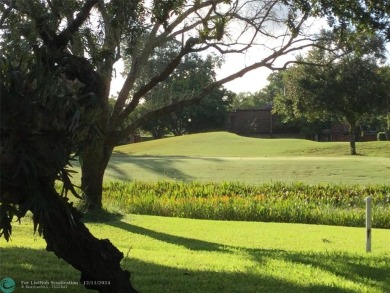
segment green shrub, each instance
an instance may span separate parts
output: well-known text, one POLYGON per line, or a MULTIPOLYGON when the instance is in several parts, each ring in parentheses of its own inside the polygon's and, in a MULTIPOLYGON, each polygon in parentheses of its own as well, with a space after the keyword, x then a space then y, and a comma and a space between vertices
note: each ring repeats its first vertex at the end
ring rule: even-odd
POLYGON ((386 132, 378 132, 377 135, 377 140, 380 141, 386 141, 387 139, 386 132))

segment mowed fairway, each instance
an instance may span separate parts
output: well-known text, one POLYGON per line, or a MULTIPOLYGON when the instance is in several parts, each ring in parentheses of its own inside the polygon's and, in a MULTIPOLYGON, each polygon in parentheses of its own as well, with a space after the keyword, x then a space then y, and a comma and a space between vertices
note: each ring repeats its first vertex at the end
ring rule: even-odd
POLYGON ((169 138, 121 146, 116 148, 106 172, 106 180, 143 180, 147 181, 164 180, 203 181, 236 181, 250 183, 260 183, 272 181, 315 183, 374 184, 384 184, 389 182, 390 174, 390 142, 366 142, 357 144, 359 156, 349 156, 349 143, 324 143, 294 139, 263 139, 243 137, 234 134, 223 132, 217 132, 169 138))

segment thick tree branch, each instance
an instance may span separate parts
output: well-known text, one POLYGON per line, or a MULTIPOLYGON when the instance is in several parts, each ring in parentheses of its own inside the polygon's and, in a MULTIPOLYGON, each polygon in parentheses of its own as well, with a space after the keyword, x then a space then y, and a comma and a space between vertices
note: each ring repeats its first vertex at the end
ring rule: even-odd
POLYGON ((179 52, 179 53, 166 67, 159 75, 154 77, 145 85, 140 88, 133 96, 131 101, 128 106, 124 109, 122 113, 120 113, 118 117, 112 117, 110 128, 113 130, 128 117, 128 116, 138 105, 141 98, 147 93, 151 90, 159 83, 165 80, 177 67, 180 64, 182 57, 192 51, 192 47, 196 44, 199 43, 199 39, 195 38, 191 38, 187 40, 185 47, 179 52))
POLYGON ((63 49, 68 43, 72 37, 75 32, 76 32, 89 16, 90 12, 93 7, 100 0, 87 0, 82 7, 74 20, 58 35, 48 26, 47 20, 45 16, 45 11, 43 6, 42 8, 42 3, 36 4, 38 3, 28 2, 26 6, 26 2, 22 1, 0 0, 1 2, 14 9, 29 16, 31 19, 35 20, 37 30, 45 44, 49 47, 56 49, 63 49), (38 9, 39 5, 41 7, 38 9), (34 5, 34 9, 32 8, 34 5))
POLYGON ((156 45, 156 36, 159 29, 161 25, 160 23, 155 23, 143 48, 140 55, 138 56, 134 54, 136 56, 132 56, 132 61, 130 71, 127 76, 125 81, 120 91, 111 116, 110 125, 116 125, 117 116, 119 116, 125 106, 125 103, 128 98, 130 91, 134 85, 136 79, 139 72, 143 66, 142 65, 147 61, 149 57, 156 45))
POLYGON ((39 52, 42 56, 42 60, 44 63, 48 63, 52 64, 57 63, 61 68, 69 80, 78 80, 85 85, 83 92, 86 94, 94 93, 97 97, 101 97, 105 92, 105 85, 100 75, 96 73, 93 67, 89 62, 89 61, 82 57, 75 56, 69 53, 63 51, 45 52, 43 48, 39 52))
MULTIPOLYGON (((166 26, 164 31, 159 35, 157 35, 157 30, 161 25, 161 21, 155 24, 140 56, 133 58, 131 69, 121 90, 114 108, 110 123, 112 127, 116 127, 119 123, 125 119, 125 116, 130 114, 139 103, 140 98, 158 83, 166 78, 157 77, 152 79, 151 82, 143 87, 133 96, 131 101, 124 111, 125 103, 128 98, 129 93, 133 86, 138 72, 154 48, 160 46, 169 40, 174 38, 179 35, 190 31, 201 25, 203 25, 209 21, 220 17, 215 8, 217 4, 225 2, 222 0, 211 0, 200 4, 196 4, 186 10, 176 18, 170 24, 166 26), (197 18, 189 25, 185 25, 180 29, 175 31, 181 24, 193 14, 197 14, 197 18), (203 17, 196 12, 205 10, 203 16, 203 17), (215 16, 211 14, 215 12, 215 16)), ((213 43, 208 43, 205 38, 202 42, 198 42, 198 44, 204 43, 206 45, 201 48, 196 48, 191 51, 196 52, 203 51, 213 46, 213 43)), ((224 13, 228 17, 234 12, 231 10, 224 13)), ((272 4, 271 7, 267 10, 267 14, 269 13, 273 6, 272 4)), ((240 51, 244 51, 251 46, 249 45, 240 51)), ((208 41, 216 39, 216 37, 211 37, 208 41)), ((168 67, 174 69, 171 63, 168 67)), ((237 9, 235 5, 232 9, 237 9)), ((167 15, 166 22, 169 18, 167 15)), ((177 59, 178 61, 182 56, 177 59)), ((192 38, 189 39, 191 42, 192 38)))
POLYGON ((68 25, 56 38, 54 41, 57 48, 62 49, 66 46, 71 39, 73 35, 81 26, 89 16, 90 14, 91 9, 97 4, 99 0, 87 0, 82 7, 74 20, 70 23, 68 25))
MULTIPOLYGON (((192 14, 200 9, 223 2, 223 0, 210 0, 201 4, 197 4, 188 9, 177 17, 172 23, 167 26, 164 32, 157 36, 157 34, 161 26, 161 21, 155 23, 146 42, 141 54, 139 57, 134 57, 130 71, 120 91, 116 102, 114 108, 111 121, 113 125, 117 125, 117 118, 121 113, 125 105, 125 103, 128 98, 129 93, 133 86, 138 73, 142 67, 142 64, 147 61, 154 48, 160 46, 169 40, 173 39, 177 36, 193 29, 202 23, 202 20, 200 20, 175 32, 170 35, 170 33, 192 14)), ((169 19, 169 14, 167 14, 165 21, 169 19)), ((136 102, 133 97, 134 102, 138 105, 138 101, 136 102)))
MULTIPOLYGON (((245 75, 245 74, 258 68, 264 67, 272 69, 272 65, 277 58, 291 52, 300 50, 304 48, 313 46, 313 44, 311 43, 297 47, 291 48, 290 47, 296 38, 295 36, 291 36, 290 40, 280 48, 262 60, 244 68, 224 78, 209 84, 198 94, 189 99, 180 101, 178 102, 161 108, 147 113, 132 123, 127 127, 114 135, 114 141, 133 132, 143 123, 149 119, 156 119, 167 114, 194 104, 198 102, 214 89, 219 87, 224 84, 241 77, 245 75)), ((132 112, 133 108, 129 107, 122 113, 124 118, 125 117, 132 112)), ((302 20, 299 24, 303 23, 302 20)))
POLYGON ((144 114, 144 115, 136 120, 124 129, 114 134, 113 141, 118 141, 122 138, 132 133, 137 129, 145 122, 151 119, 157 119, 169 113, 171 113, 192 105, 200 101, 208 94, 212 91, 220 86, 219 82, 214 82, 205 87, 200 93, 190 99, 182 100, 177 102, 144 114))
POLYGON ((210 0, 202 3, 196 4, 194 5, 183 13, 178 16, 170 25, 168 25, 166 30, 168 33, 171 32, 177 27, 186 19, 192 14, 195 13, 200 10, 209 6, 213 7, 214 6, 220 3, 224 3, 224 0, 210 0))
MULTIPOLYGON (((339 54, 332 55, 334 56, 328 60, 323 60, 327 62, 321 63, 315 62, 311 62, 299 60, 293 60, 285 62, 283 66, 281 67, 276 67, 271 65, 266 67, 272 70, 283 70, 287 69, 289 65, 294 64, 313 66, 322 67, 326 67, 331 65, 338 59, 351 53, 352 52, 342 52, 339 54)), ((308 44, 308 45, 295 48, 297 49, 295 50, 300 50, 309 47, 313 47, 326 51, 330 52, 334 52, 337 51, 337 47, 336 49, 330 49, 323 46, 320 46, 316 44, 308 44)), ((290 50, 285 51, 290 53, 290 50)))

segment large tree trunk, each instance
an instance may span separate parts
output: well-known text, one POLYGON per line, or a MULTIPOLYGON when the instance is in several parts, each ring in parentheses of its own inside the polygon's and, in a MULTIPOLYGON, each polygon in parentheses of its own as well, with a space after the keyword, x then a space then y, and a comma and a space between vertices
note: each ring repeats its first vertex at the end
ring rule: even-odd
POLYGON ((87 210, 92 210, 101 209, 102 205, 102 195, 103 179, 105 171, 114 147, 105 145, 103 141, 97 141, 90 146, 85 147, 85 148, 80 156, 81 168, 82 173, 81 182, 81 186, 83 193, 83 208, 87 210))
POLYGON ((74 207, 67 202, 65 198, 59 196, 53 187, 44 187, 45 197, 45 201, 50 208, 39 213, 38 220, 44 237, 47 243, 47 250, 54 252, 56 256, 63 259, 81 272, 80 282, 87 288, 97 290, 100 292, 114 293, 137 292, 132 286, 130 282, 130 272, 121 269, 120 264, 123 254, 107 239, 98 239, 94 237, 80 220, 80 215, 74 207))

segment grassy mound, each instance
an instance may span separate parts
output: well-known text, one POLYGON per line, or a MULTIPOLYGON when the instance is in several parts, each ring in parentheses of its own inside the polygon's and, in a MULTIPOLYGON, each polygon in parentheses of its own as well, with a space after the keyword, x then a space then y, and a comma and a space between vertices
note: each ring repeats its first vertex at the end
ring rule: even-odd
MULTIPOLYGON (((263 157, 286 156, 343 156, 349 154, 349 144, 346 142, 317 142, 300 139, 265 139, 244 137, 234 134, 226 132, 212 132, 208 133, 196 134, 173 137, 139 143, 120 146, 114 149, 117 154, 126 154, 136 156, 183 156, 206 157, 263 157)), ((357 150, 360 155, 369 156, 390 157, 390 142, 380 141, 382 142, 366 142, 357 144, 357 150)))
POLYGON ((264 139, 244 137, 225 132, 211 132, 163 139, 121 146, 116 148, 106 171, 106 180, 140 180, 147 181, 170 180, 213 182, 221 182, 225 181, 257 184, 280 181, 292 183, 298 181, 310 184, 325 183, 348 184, 385 184, 390 176, 390 142, 370 142, 358 143, 358 156, 349 156, 349 144, 344 142, 331 142, 327 143, 296 139, 264 139))

